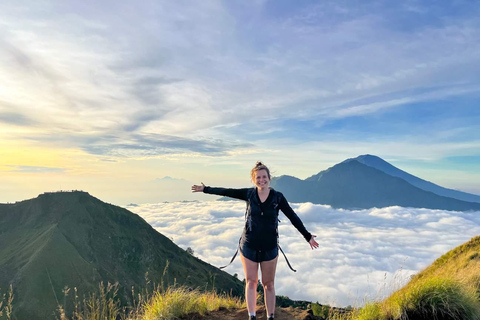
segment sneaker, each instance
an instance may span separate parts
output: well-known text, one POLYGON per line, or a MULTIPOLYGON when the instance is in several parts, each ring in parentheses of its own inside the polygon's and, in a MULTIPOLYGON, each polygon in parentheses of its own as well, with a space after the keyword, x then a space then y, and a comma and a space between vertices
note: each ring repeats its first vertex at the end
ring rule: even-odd
POLYGON ((249 316, 249 320, 257 320, 256 316, 249 316))
POLYGON ((274 320, 274 318, 273 314, 269 316, 267 320, 274 320))

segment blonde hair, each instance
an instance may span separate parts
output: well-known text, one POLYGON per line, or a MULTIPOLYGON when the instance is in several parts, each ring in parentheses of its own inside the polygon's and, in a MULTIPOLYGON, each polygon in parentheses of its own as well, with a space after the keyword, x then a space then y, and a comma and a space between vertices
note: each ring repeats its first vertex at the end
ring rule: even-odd
POLYGON ((257 161, 255 166, 251 171, 251 178, 253 182, 255 179, 255 173, 260 170, 265 170, 267 173, 269 179, 271 179, 270 171, 267 166, 262 163, 261 161, 257 161))

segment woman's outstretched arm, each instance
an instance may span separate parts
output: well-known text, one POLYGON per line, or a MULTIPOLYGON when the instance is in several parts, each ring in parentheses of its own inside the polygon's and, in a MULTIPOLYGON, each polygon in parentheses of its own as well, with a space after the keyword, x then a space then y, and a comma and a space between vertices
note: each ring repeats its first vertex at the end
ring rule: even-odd
POLYGON ((307 242, 309 242, 311 249, 319 248, 319 244, 315 240, 316 235, 309 233, 306 229, 301 220, 288 203, 288 202, 282 193, 281 198, 279 205, 280 210, 288 217, 291 222, 295 227, 304 237, 307 242))
POLYGON ((201 185, 193 185, 192 188, 192 192, 203 192, 209 194, 213 194, 218 195, 225 196, 242 200, 247 200, 247 194, 249 189, 247 188, 238 189, 228 188, 213 187, 205 186, 202 181, 201 185))

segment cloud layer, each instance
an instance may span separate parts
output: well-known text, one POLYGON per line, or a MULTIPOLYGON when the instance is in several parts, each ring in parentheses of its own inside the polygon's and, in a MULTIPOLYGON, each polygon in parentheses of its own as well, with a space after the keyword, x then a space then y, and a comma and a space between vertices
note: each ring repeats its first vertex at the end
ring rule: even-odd
MULTIPOLYGON (((282 213, 280 217, 280 243, 297 273, 292 273, 281 255, 277 267, 276 285, 277 294, 288 296, 293 299, 302 299, 341 306, 363 304, 365 300, 382 298, 406 283, 409 277, 432 263, 436 258, 480 233, 480 217, 478 212, 469 213, 396 207, 353 211, 332 209, 328 206, 305 203, 292 205, 310 232, 316 235, 321 248, 313 251, 282 213)), ((195 201, 149 204, 127 207, 131 211, 140 215, 158 231, 167 236, 184 249, 191 247, 199 258, 218 267, 228 263, 236 248, 243 227, 245 204, 239 201, 195 201)), ((240 279, 244 278, 241 260, 237 260, 225 270, 232 274, 237 273, 240 279)))

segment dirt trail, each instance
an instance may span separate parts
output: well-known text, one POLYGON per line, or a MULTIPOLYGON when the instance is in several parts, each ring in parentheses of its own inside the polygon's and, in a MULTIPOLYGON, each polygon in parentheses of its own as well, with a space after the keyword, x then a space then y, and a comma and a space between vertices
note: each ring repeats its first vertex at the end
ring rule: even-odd
MULTIPOLYGON (((183 320, 248 320, 248 313, 246 308, 242 309, 230 310, 222 310, 211 312, 205 316, 193 315, 182 317, 183 320)), ((321 318, 312 316, 307 313, 307 311, 296 308, 276 308, 275 315, 275 320, 316 320, 321 318)), ((267 320, 265 309, 265 307, 261 306, 263 307, 258 307, 256 312, 257 316, 257 320, 267 320)))

